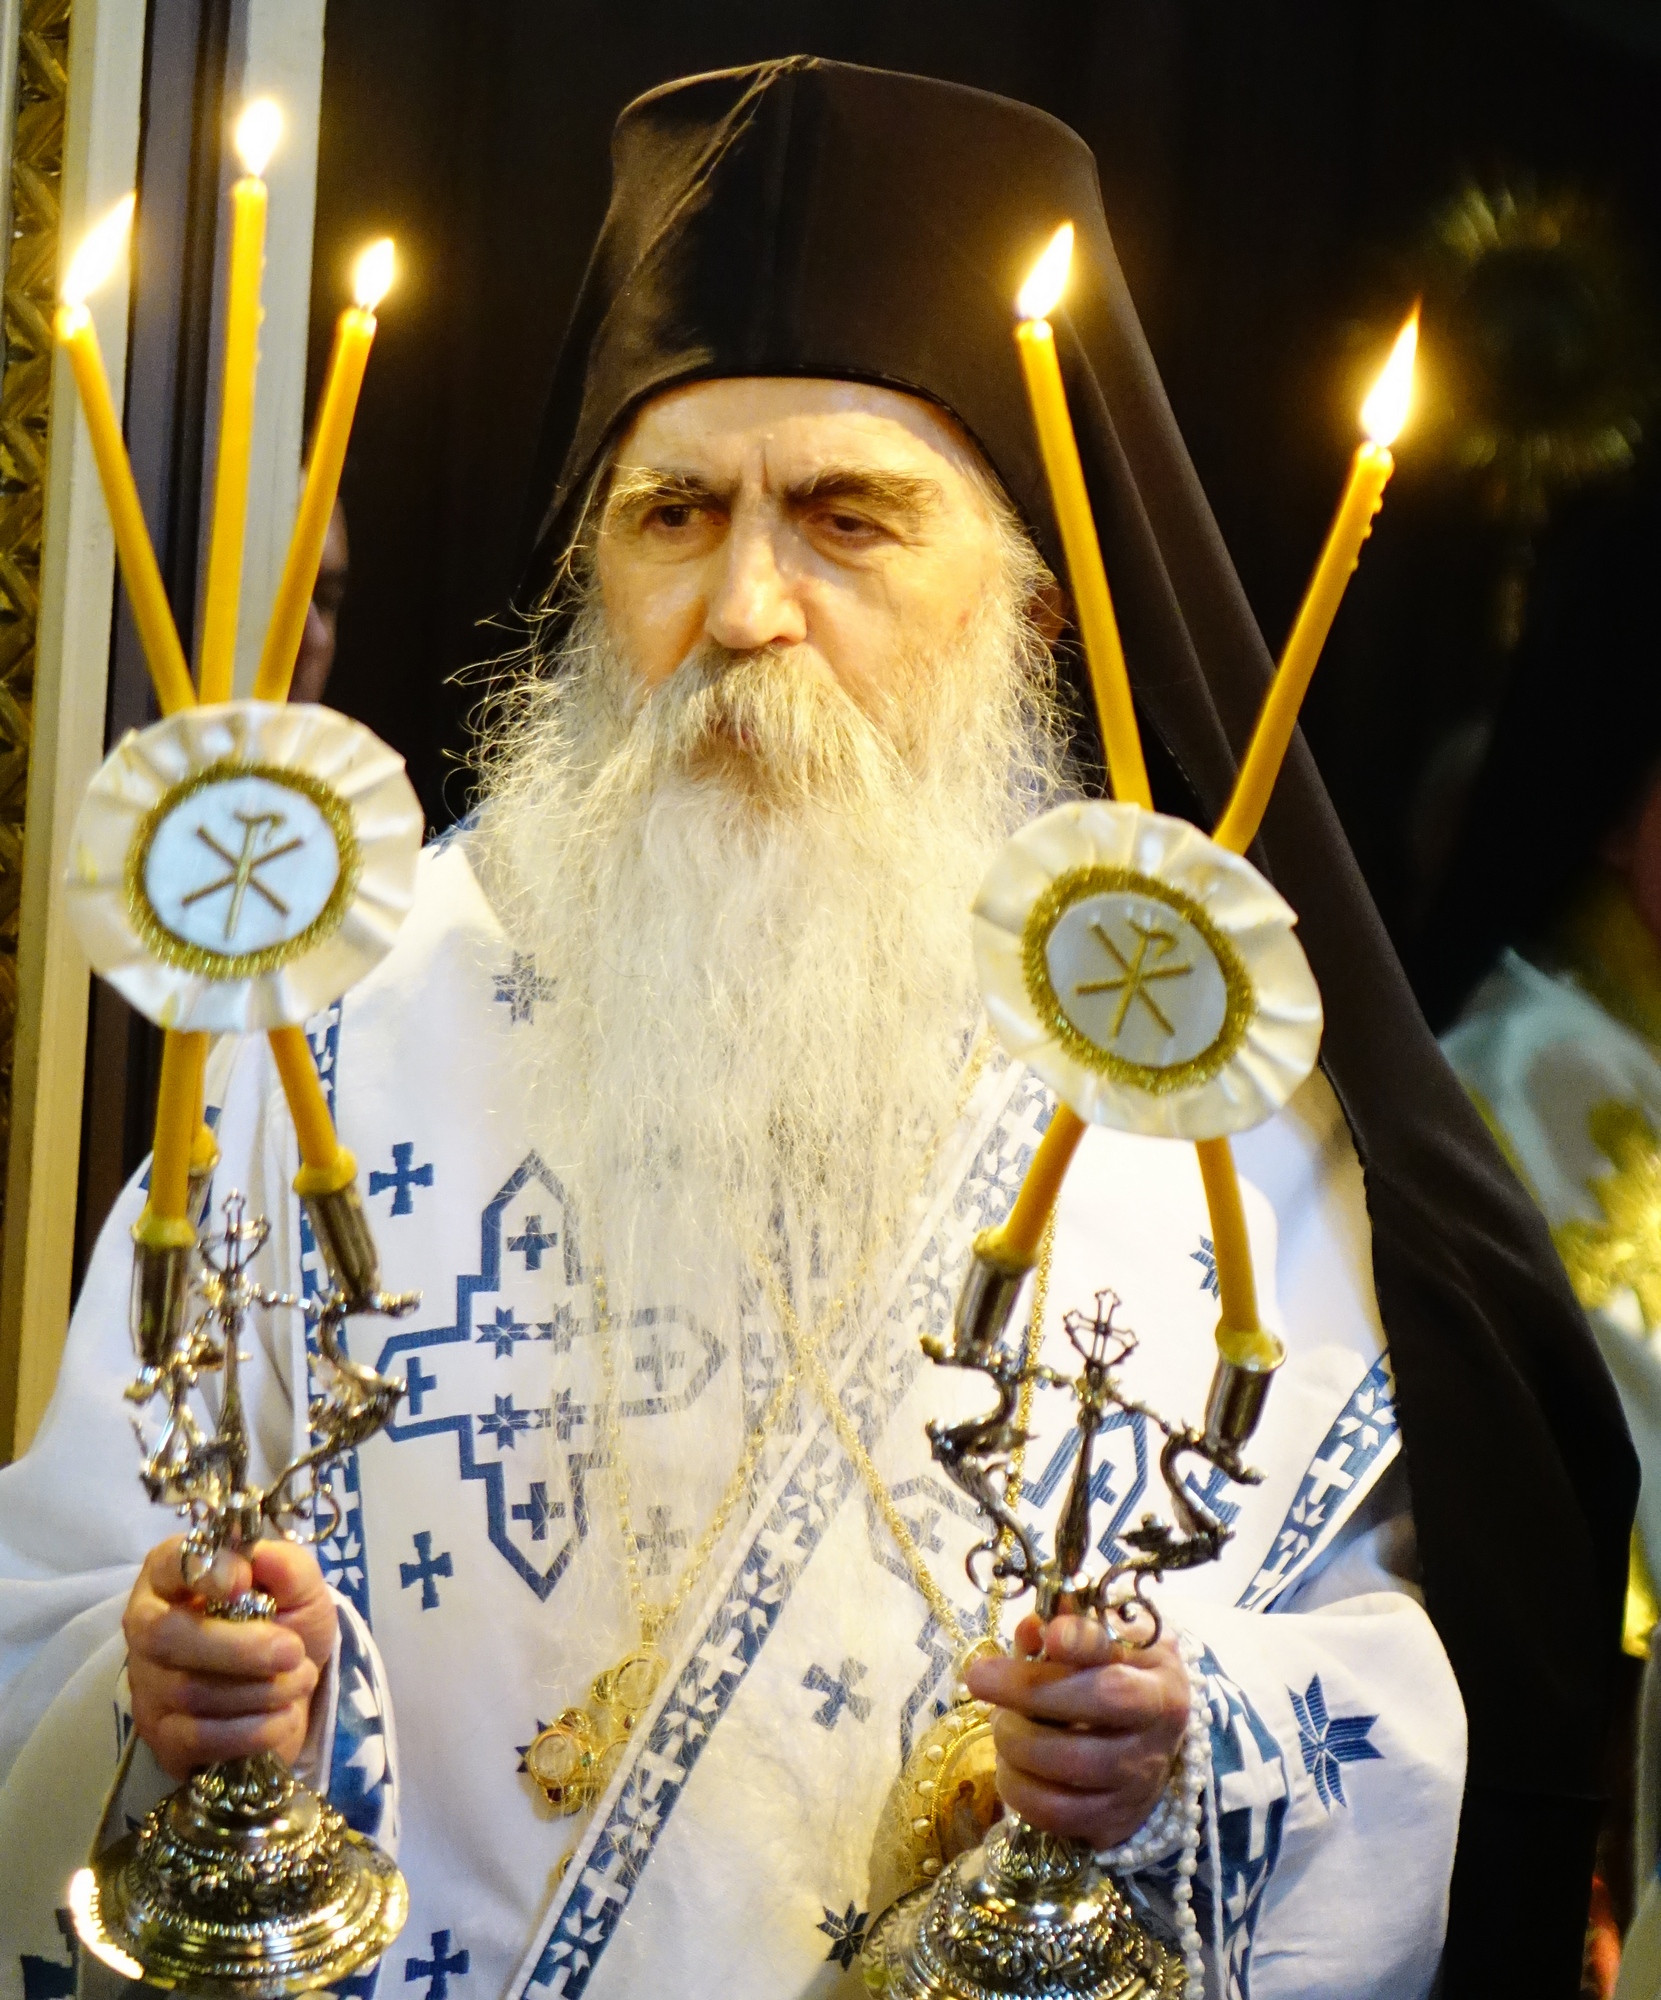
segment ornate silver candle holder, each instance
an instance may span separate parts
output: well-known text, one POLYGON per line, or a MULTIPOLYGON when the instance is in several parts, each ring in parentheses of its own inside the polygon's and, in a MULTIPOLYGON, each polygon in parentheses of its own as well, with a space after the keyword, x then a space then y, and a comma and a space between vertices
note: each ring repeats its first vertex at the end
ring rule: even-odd
MULTIPOLYGON (((1280 1350, 1269 1337, 1255 1336, 1253 1359, 1218 1361, 1203 1429, 1177 1427, 1123 1391, 1116 1372, 1136 1348, 1135 1334, 1114 1324, 1119 1299, 1099 1292, 1094 1314, 1069 1313, 1063 1323, 1082 1365, 1075 1376, 1049 1368, 1006 1337, 1020 1287, 977 1252, 959 1300, 951 1346, 926 1337, 923 1348, 936 1363, 984 1372, 998 1392, 992 1412, 956 1425, 928 1425, 934 1458, 989 1522, 993 1532, 967 1558, 976 1589, 1016 1597, 1033 1590, 1037 1615, 1046 1621, 1063 1607, 1101 1618, 1125 1647, 1146 1648, 1161 1636, 1161 1614, 1144 1593, 1163 1573, 1215 1561, 1231 1531, 1184 1482, 1179 1461, 1195 1456, 1244 1484, 1261 1479, 1239 1456, 1257 1423, 1280 1350), (1148 1514, 1123 1540, 1133 1553, 1089 1578, 1091 1484, 1095 1438, 1116 1412, 1141 1414, 1165 1435, 1159 1463, 1173 1521, 1148 1514), (1018 1416, 1024 1397, 1039 1389, 1059 1389, 1074 1397, 1080 1438, 1074 1472, 1047 1561, 1005 1496, 1012 1457, 1028 1438, 1018 1416)), ((899 1899, 876 1921, 865 1945, 867 1983, 890 2000, 1143 2000, 1181 2000, 1186 1980, 1181 1955, 1139 1923, 1122 1889, 1085 1844, 1037 1830, 1007 1813, 979 1846, 953 1860, 935 1879, 899 1899)))
MULTIPOLYGON (((333 1463, 388 1422, 405 1387, 349 1360, 338 1337, 348 1311, 403 1315, 419 1297, 383 1293, 368 1231, 330 1214, 331 1230, 315 1230, 331 1280, 327 1292, 311 1300, 262 1290, 248 1269, 270 1230, 234 1192, 224 1201, 222 1233, 187 1256, 137 1245, 131 1322, 141 1371, 126 1393, 132 1402, 163 1407, 153 1440, 134 1417, 144 1458, 140 1476, 151 1499, 188 1519, 182 1564, 187 1581, 206 1581, 220 1552, 246 1550, 268 1533, 295 1540, 328 1535, 339 1523, 339 1508, 329 1477, 333 1463), (249 1483, 250 1437, 241 1392, 239 1342, 247 1315, 255 1308, 300 1310, 316 1327, 323 1384, 308 1408, 313 1443, 263 1488, 249 1483), (191 1404, 215 1373, 221 1386, 218 1419, 207 1428, 191 1404)), ((225 2000, 271 2000, 331 1984, 382 1954, 408 1914, 406 1884, 389 1858, 272 1754, 215 1764, 196 1774, 77 1876, 70 1895, 78 1932, 90 1951, 125 1976, 225 2000)), ((276 1601, 252 1590, 207 1604, 208 1615, 238 1620, 271 1616, 276 1601)))

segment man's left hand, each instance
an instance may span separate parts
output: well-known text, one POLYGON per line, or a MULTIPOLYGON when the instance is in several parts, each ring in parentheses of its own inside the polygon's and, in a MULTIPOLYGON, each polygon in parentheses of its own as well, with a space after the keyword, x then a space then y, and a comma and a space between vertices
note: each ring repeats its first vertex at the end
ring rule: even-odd
POLYGON ((1170 1781, 1190 1713, 1188 1676, 1174 1637, 1140 1650, 1118 1646, 1097 1619, 1062 1614, 1043 1627, 1031 1615, 1016 1629, 1016 1658, 986 1657, 971 1664, 966 1679, 972 1695, 999 1708, 993 1727, 999 1793, 1008 1806, 1034 1827, 1085 1841, 1098 1850, 1119 1845, 1141 1828, 1170 1781))

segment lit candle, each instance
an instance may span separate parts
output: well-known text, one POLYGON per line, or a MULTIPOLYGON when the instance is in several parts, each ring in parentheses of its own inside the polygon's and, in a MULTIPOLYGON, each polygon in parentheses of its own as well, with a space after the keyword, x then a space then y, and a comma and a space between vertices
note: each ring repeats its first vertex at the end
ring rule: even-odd
POLYGON ((1405 421, 1410 401, 1418 334, 1417 307, 1400 332, 1385 369, 1362 407, 1363 441, 1355 454, 1345 492, 1260 714, 1229 801, 1213 835, 1220 846, 1242 854, 1256 836, 1289 744, 1305 694, 1394 466, 1390 449, 1405 421))
POLYGON ((1018 295, 1017 345, 1067 565, 1078 623, 1099 717, 1112 792, 1116 800, 1150 807, 1151 795, 1132 701, 1127 668, 1068 408, 1049 314, 1059 301, 1071 268, 1074 228, 1066 222, 1057 231, 1018 295))
POLYGON ((304 488, 252 691, 257 699, 280 702, 287 698, 341 476, 352 423, 377 322, 374 312, 394 276, 394 247, 391 239, 380 239, 359 256, 353 274, 355 303, 338 320, 304 488))
POLYGON ((260 99, 246 106, 236 125, 235 146, 245 171, 231 189, 232 222, 213 509, 201 632, 200 687, 204 703, 229 701, 232 690, 249 484, 268 190, 262 177, 281 132, 281 112, 271 99, 260 99))
POLYGON ((268 1039, 293 1120, 303 1166, 295 1184, 301 1195, 333 1194, 351 1183, 357 1170, 352 1154, 339 1143, 309 1043, 301 1027, 293 1026, 269 1030, 268 1039))
POLYGON ((194 705, 195 692, 147 529, 86 297, 111 275, 123 256, 131 231, 135 197, 128 195, 91 231, 75 253, 62 284, 54 331, 71 364, 111 520, 116 548, 134 619, 164 714, 194 705))

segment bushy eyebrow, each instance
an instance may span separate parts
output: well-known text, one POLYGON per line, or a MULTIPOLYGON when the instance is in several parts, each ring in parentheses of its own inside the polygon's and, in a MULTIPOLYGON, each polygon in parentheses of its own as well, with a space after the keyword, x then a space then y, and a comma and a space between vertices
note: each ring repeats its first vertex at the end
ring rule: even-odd
MULTIPOLYGON (((829 465, 787 490, 786 505, 793 508, 840 503, 869 508, 898 527, 915 528, 943 501, 942 488, 929 478, 859 465, 829 465)), ((607 519, 637 521, 648 509, 658 506, 730 506, 736 489, 732 485, 720 486, 697 475, 666 468, 620 467, 614 474, 604 505, 607 519)))

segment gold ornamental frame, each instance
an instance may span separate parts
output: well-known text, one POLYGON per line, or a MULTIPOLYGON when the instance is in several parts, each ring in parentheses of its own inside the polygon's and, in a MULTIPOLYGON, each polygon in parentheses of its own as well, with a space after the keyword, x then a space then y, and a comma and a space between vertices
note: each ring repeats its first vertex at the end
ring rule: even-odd
POLYGON ((0 370, 0 1223, 3 1227, 17 1023, 19 924, 40 597, 41 539, 47 477, 53 376, 51 322, 59 241, 71 0, 23 0, 19 25, 10 168, 10 241, 3 295, 3 366, 0 370))

